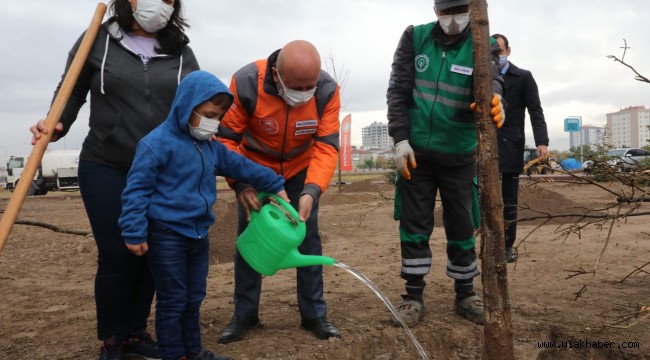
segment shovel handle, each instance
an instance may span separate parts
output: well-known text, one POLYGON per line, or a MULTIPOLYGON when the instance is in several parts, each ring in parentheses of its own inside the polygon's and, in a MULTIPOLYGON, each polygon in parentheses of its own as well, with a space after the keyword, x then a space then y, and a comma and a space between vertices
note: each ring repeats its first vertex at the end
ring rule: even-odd
POLYGON ((106 3, 99 3, 87 30, 68 70, 58 93, 44 122, 48 132, 43 134, 33 147, 27 163, 15 189, 0 221, 0 254, 2 253, 5 244, 28 192, 29 188, 36 173, 51 137, 76 83, 97 35, 107 8, 106 3))

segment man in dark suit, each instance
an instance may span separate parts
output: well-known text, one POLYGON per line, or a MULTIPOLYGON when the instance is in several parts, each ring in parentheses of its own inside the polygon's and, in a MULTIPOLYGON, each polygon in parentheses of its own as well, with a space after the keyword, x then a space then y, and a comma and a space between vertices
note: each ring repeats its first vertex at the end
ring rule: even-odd
POLYGON ((498 129, 499 166, 502 177, 502 193, 504 205, 504 220, 506 224, 505 234, 506 248, 506 261, 510 263, 517 261, 517 252, 513 247, 516 237, 516 223, 507 223, 517 219, 518 195, 519 175, 523 169, 523 155, 525 143, 525 112, 527 108, 531 123, 538 157, 542 163, 548 159, 548 137, 547 128, 541 104, 537 85, 530 71, 518 67, 507 60, 511 52, 508 40, 504 35, 495 34, 491 37, 496 39, 501 49, 499 65, 506 89, 504 97, 508 105, 506 109, 506 121, 502 127, 498 129))

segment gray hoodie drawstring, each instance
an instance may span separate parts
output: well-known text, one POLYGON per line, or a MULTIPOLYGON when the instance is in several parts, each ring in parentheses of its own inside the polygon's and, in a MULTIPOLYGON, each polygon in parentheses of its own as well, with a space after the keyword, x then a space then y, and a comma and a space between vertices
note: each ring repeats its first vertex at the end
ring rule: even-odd
POLYGON ((106 61, 109 44, 110 36, 111 35, 107 34, 105 48, 105 50, 102 61, 100 74, 100 86, 101 94, 105 94, 104 87, 104 77, 105 63, 106 61))

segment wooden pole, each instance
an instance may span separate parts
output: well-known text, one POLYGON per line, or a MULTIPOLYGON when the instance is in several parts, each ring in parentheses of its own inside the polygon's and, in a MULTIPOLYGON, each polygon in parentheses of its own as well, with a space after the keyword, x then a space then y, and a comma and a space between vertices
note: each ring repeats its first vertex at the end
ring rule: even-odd
POLYGON ((498 165, 498 145, 496 135, 496 128, 493 124, 489 110, 493 94, 492 85, 493 76, 490 43, 489 23, 486 0, 470 0, 470 7, 474 62, 474 91, 478 108, 483 110, 477 115, 478 151, 479 199, 481 214, 481 253, 483 290, 485 309, 484 342, 482 358, 488 360, 514 360, 513 336, 510 305, 508 296, 507 269, 505 259, 505 242, 502 198, 498 165))
POLYGON ((45 124, 48 131, 34 145, 24 170, 0 221, 0 255, 3 250, 8 237, 19 213, 33 179, 37 171, 45 151, 50 141, 55 128, 67 103, 94 42, 102 22, 107 7, 105 3, 99 3, 96 9, 90 24, 84 36, 77 52, 69 68, 58 93, 45 120, 45 124))

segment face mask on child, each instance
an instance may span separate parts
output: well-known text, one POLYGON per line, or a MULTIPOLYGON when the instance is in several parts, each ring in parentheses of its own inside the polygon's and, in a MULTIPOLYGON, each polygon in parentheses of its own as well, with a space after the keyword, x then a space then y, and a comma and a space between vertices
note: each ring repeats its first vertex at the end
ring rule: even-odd
POLYGON ((164 28, 167 24, 174 10, 174 8, 160 0, 137 0, 137 10, 133 12, 133 17, 143 30, 149 33, 156 33, 164 28))
POLYGON ((194 114, 200 118, 199 126, 193 127, 188 124, 190 135, 194 138, 198 140, 206 140, 210 139, 213 135, 217 133, 220 121, 216 119, 212 119, 200 116, 199 114, 193 111, 194 114))

